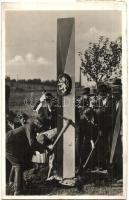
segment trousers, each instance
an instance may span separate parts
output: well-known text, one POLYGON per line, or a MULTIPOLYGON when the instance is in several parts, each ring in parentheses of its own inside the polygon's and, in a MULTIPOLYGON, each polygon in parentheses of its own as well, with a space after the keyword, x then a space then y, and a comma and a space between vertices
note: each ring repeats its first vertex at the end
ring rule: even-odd
POLYGON ((14 184, 14 195, 18 195, 22 193, 23 189, 23 170, 22 166, 17 164, 18 165, 12 165, 12 170, 11 168, 9 179, 9 183, 13 182, 14 184))

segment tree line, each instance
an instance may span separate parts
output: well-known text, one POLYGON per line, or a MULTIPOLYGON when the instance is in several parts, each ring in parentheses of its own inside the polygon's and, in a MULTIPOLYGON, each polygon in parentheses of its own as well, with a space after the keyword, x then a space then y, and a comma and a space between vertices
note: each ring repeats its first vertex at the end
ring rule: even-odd
POLYGON ((17 83, 15 82, 20 83, 33 84, 37 84, 42 85, 40 84, 49 85, 47 86, 51 85, 56 86, 57 85, 57 81, 53 80, 47 80, 43 81, 40 79, 31 79, 25 80, 27 79, 23 79, 15 80, 17 79, 12 79, 8 76, 6 76, 6 80, 5 78, 6 82, 10 81, 8 82, 17 83))

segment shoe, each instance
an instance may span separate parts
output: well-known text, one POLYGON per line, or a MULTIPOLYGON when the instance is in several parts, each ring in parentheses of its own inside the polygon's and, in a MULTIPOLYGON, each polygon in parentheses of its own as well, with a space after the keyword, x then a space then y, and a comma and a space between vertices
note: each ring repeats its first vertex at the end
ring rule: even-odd
POLYGON ((107 174, 108 172, 108 170, 106 169, 98 168, 95 170, 90 171, 93 173, 103 174, 107 174))
POLYGON ((22 195, 22 192, 20 191, 16 191, 15 190, 14 195, 22 195))
POLYGON ((14 183, 13 182, 9 182, 9 186, 10 188, 14 188, 14 183))

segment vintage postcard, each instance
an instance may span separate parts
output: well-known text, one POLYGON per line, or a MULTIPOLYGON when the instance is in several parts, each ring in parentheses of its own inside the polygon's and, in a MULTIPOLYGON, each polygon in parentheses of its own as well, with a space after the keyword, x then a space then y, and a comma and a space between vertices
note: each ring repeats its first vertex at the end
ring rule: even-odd
POLYGON ((1 154, 2 164, 2 188, 1 186, 2 199, 117 199, 126 199, 127 187, 127 58, 126 25, 126 4, 123 2, 111 1, 96 1, 91 3, 87 1, 78 3, 60 5, 56 4, 31 3, 27 4, 23 3, 2 3, 2 100, 1 104, 2 110, 2 150, 1 154))

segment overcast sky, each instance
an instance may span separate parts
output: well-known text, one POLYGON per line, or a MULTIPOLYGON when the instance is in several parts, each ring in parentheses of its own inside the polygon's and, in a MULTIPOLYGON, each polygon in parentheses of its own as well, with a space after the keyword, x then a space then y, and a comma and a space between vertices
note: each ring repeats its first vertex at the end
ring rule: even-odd
POLYGON ((79 74, 80 60, 78 54, 79 51, 83 51, 88 47, 88 43, 97 41, 98 37, 101 35, 108 37, 113 40, 122 35, 121 24, 121 12, 117 11, 67 11, 50 11, 7 11, 6 14, 6 74, 12 78, 24 79, 33 78, 40 78, 43 80, 50 79, 56 79, 56 64, 57 24, 57 18, 70 17, 75 17, 75 48, 76 58, 75 62, 76 72, 76 81, 80 80, 79 79, 79 74))

